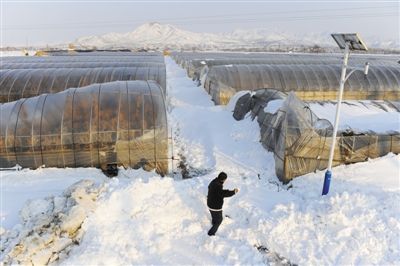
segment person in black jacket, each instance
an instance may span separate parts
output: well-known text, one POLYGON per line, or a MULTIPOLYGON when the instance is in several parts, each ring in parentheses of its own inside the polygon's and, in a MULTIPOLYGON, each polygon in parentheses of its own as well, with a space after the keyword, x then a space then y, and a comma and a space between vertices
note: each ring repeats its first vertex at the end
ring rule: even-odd
POLYGON ((212 226, 208 233, 209 236, 214 236, 223 220, 222 212, 222 208, 224 200, 224 197, 230 197, 238 193, 239 189, 235 188, 234 190, 224 190, 223 185, 227 178, 227 173, 221 172, 218 177, 211 181, 208 187, 207 205, 211 214, 212 220, 212 226))

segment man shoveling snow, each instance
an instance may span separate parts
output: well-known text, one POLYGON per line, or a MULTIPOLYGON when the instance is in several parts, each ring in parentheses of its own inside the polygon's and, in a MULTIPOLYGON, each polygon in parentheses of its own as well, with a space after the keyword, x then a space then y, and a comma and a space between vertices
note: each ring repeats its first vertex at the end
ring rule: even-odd
POLYGON ((207 205, 211 214, 212 220, 212 226, 208 233, 209 236, 213 236, 217 232, 218 228, 222 222, 223 218, 222 208, 223 202, 224 197, 230 197, 238 193, 239 189, 237 187, 233 190, 224 190, 223 185, 227 178, 227 173, 221 172, 218 177, 211 181, 208 187, 207 205))

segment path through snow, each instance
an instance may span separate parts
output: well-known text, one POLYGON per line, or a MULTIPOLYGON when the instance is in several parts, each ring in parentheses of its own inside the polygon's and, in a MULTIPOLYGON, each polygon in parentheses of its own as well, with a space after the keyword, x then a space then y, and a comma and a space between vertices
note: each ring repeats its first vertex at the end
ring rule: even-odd
POLYGON ((250 120, 243 122, 237 122, 232 119, 232 112, 224 107, 214 105, 206 92, 195 85, 171 59, 167 58, 167 72, 169 121, 174 137, 174 155, 183 155, 192 175, 201 173, 201 176, 185 180, 155 177, 151 174, 132 171, 128 174, 132 179, 121 179, 110 187, 111 191, 105 198, 94 214, 84 223, 85 236, 79 248, 73 251, 65 264, 82 264, 82 262, 113 264, 264 264, 268 261, 257 248, 257 244, 266 246, 266 243, 256 239, 257 232, 252 232, 251 227, 256 226, 263 211, 253 205, 256 201, 264 209, 268 209, 263 196, 276 190, 276 185, 268 183, 267 178, 275 179, 273 157, 259 145, 259 131, 257 123, 250 120), (230 188, 241 187, 241 193, 225 201, 225 212, 231 218, 225 218, 217 236, 210 238, 207 234, 210 224, 210 216, 206 206, 206 197, 208 184, 221 171, 226 171, 229 176, 226 186, 230 188), (248 204, 248 196, 252 199, 253 204, 248 204), (97 256, 101 251, 102 257, 97 256))

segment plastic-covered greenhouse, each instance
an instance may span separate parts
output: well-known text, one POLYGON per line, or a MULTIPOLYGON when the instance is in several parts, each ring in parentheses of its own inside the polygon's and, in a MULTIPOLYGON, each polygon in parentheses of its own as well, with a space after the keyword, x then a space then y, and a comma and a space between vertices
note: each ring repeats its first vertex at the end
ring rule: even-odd
MULTIPOLYGON (((342 54, 304 54, 272 53, 174 53, 173 56, 177 63, 187 70, 189 76, 193 78, 198 78, 198 75, 203 67, 207 66, 239 64, 337 64, 342 65, 342 54)), ((389 55, 354 54, 349 59, 349 65, 362 65, 368 62, 372 65, 395 65, 399 66, 400 57, 389 55)))
POLYGON ((46 93, 54 93, 62 91, 68 88, 72 88, 81 87, 96 83, 101 83, 122 80, 156 80, 161 86, 165 95, 166 81, 165 65, 154 67, 129 67, 85 68, 59 68, 37 69, 24 69, 0 70, 0 102, 5 102, 14 101, 19 99, 37 96, 46 93))
POLYGON ((114 61, 106 62, 101 61, 99 62, 83 62, 77 61, 79 62, 52 62, 46 63, 48 62, 32 63, 18 63, 12 62, 14 63, 0 62, 0 69, 25 69, 48 68, 94 68, 115 67, 163 67, 165 63, 155 62, 132 62, 128 61, 124 62, 112 62, 114 61))
POLYGON ((108 164, 117 164, 127 167, 152 169, 156 168, 159 173, 164 174, 168 171, 167 157, 168 153, 166 112, 162 88, 154 81, 117 81, 108 83, 96 84, 81 88, 73 88, 54 94, 43 94, 39 96, 7 103, 0 105, 1 116, 0 131, 0 167, 11 167, 17 164, 23 167, 37 168, 43 165, 47 167, 102 167, 108 164))
MULTIPOLYGON (((177 64, 182 64, 183 62, 197 59, 208 60, 235 58, 271 58, 294 57, 336 57, 340 58, 344 55, 341 53, 324 53, 320 54, 312 53, 294 53, 272 52, 271 53, 265 52, 214 52, 174 52, 170 55, 179 63, 177 64)), ((351 57, 362 58, 366 58, 388 60, 400 60, 399 56, 390 55, 372 54, 352 54, 351 57)))
MULTIPOLYGON (((304 100, 336 100, 341 70, 341 65, 225 65, 223 66, 215 66, 210 69, 204 83, 205 90, 209 93, 216 104, 227 104, 230 98, 237 92, 243 90, 253 90, 270 88, 279 90, 284 92, 294 91, 298 97, 304 100)), ((367 76, 361 71, 354 72, 346 82, 344 92, 343 99, 354 99, 358 100, 367 99, 373 99, 396 100, 400 99, 400 67, 383 65, 377 66, 371 65, 367 76)))
MULTIPOLYGON (((274 90, 259 90, 252 96, 248 93, 238 99, 234 113, 234 118, 241 121, 247 112, 252 111, 252 117, 256 117, 260 127, 261 143, 268 150, 274 152, 276 173, 282 182, 286 183, 295 177, 318 170, 322 170, 327 167, 332 136, 333 126, 330 121, 320 118, 311 110, 309 106, 296 97, 292 91, 287 97, 284 93, 274 90), (269 103, 277 99, 283 99, 281 107, 274 111, 268 111, 269 103)), ((367 129, 361 132, 350 129, 339 131, 334 152, 333 165, 345 164, 364 161, 369 158, 374 158, 382 156, 390 152, 400 154, 400 129, 398 125, 392 130, 384 132, 375 132, 367 129)), ((400 118, 399 102, 387 102, 372 101, 359 104, 368 108, 376 107, 385 112, 391 111, 400 118)), ((349 103, 351 107, 355 103, 349 103)))
POLYGON ((43 53, 47 56, 69 56, 67 57, 76 56, 108 56, 119 57, 124 56, 122 57, 133 56, 154 56, 163 57, 163 54, 160 52, 135 52, 128 49, 118 50, 110 50, 106 49, 106 50, 97 49, 95 50, 62 50, 50 51, 46 51, 43 53))
POLYGON ((69 55, 63 56, 50 56, 38 57, 34 56, 28 57, 2 57, 2 62, 7 63, 41 63, 64 62, 153 62, 164 63, 164 59, 163 56, 116 56, 108 55, 104 56, 100 55, 83 55, 79 56, 69 55))
MULTIPOLYGON (((325 65, 341 65, 343 60, 338 56, 313 55, 303 56, 281 56, 265 57, 261 56, 260 58, 236 58, 214 59, 211 60, 207 59, 194 59, 187 63, 186 69, 189 76, 196 80, 200 80, 201 75, 206 74, 205 69, 208 71, 209 68, 213 66, 224 65, 233 65, 243 64, 248 65, 257 64, 280 65, 308 64, 325 65)), ((400 67, 400 65, 394 60, 383 59, 371 57, 351 57, 349 60, 348 65, 353 66, 363 66, 367 61, 371 65, 375 66, 388 65, 396 66, 400 67)))

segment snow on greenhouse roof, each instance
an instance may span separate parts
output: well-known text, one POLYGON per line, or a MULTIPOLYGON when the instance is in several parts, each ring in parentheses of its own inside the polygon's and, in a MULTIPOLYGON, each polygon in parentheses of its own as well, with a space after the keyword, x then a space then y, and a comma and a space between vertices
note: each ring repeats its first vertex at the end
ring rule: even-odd
MULTIPOLYGON (((339 130, 346 131, 344 130, 351 129, 352 131, 361 132, 372 131, 377 133, 394 132, 400 132, 400 112, 393 107, 389 102, 379 101, 346 101, 342 103, 339 126, 339 130)), ((311 102, 309 105, 311 110, 321 119, 328 119, 332 124, 334 123, 336 108, 336 102, 311 102)))
MULTIPOLYGON (((342 131, 350 130, 354 132, 365 132, 372 131, 378 133, 400 132, 400 113, 392 103, 385 101, 353 101, 349 100, 342 103, 339 124, 339 130, 342 131)), ((325 101, 323 102, 306 102, 312 112, 320 119, 326 119, 334 124, 336 109, 336 102, 332 101, 325 101)), ((278 99, 269 102, 263 111, 270 113, 275 113, 282 105, 284 101, 283 99, 278 99)))

